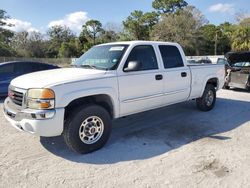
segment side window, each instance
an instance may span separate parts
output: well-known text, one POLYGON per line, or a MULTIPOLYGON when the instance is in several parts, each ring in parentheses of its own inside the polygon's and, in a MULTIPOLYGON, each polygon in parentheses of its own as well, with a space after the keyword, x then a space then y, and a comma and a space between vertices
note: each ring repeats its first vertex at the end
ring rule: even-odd
POLYGON ((182 67, 184 66, 182 58, 180 53, 177 47, 176 46, 164 45, 160 45, 159 47, 161 55, 163 60, 164 66, 164 68, 171 68, 182 67))
POLYGON ((128 62, 133 61, 137 61, 141 63, 141 67, 140 69, 141 71, 145 70, 149 70, 158 69, 158 66, 156 57, 155 52, 152 46, 148 45, 141 45, 133 48, 125 64, 125 68, 128 64, 128 62))
POLYGON ((40 64, 40 70, 49 70, 54 68, 54 67, 48 64, 40 64))
POLYGON ((14 65, 12 64, 7 64, 0 67, 0 74, 9 74, 14 72, 14 65))
POLYGON ((44 70, 43 64, 39 63, 32 63, 32 68, 33 72, 44 70))
POLYGON ((15 72, 19 74, 26 74, 32 72, 33 72, 32 63, 20 62, 18 63, 16 63, 15 66, 15 72))
POLYGON ((32 68, 33 72, 44 70, 43 64, 39 63, 32 63, 32 68))

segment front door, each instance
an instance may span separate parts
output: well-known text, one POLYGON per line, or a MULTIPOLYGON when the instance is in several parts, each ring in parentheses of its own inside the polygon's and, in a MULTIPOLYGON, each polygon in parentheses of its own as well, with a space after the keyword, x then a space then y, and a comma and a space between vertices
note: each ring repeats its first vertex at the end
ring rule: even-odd
POLYGON ((132 61, 136 61, 141 63, 141 66, 139 70, 131 72, 124 72, 118 76, 119 89, 120 105, 120 115, 123 116, 143 111, 157 107, 162 105, 163 93, 163 76, 160 72, 157 60, 153 46, 149 45, 141 45, 134 47, 130 53, 124 66, 124 68, 127 67, 128 63, 132 61))

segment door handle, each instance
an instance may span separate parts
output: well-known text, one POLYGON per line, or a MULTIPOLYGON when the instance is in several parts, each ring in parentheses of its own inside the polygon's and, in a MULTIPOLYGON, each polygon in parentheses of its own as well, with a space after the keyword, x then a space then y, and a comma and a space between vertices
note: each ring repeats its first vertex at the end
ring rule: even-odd
POLYGON ((186 72, 182 72, 181 75, 183 77, 187 77, 187 73, 186 72))
POLYGON ((162 80, 163 79, 163 75, 159 74, 160 75, 156 75, 155 78, 157 80, 162 80))

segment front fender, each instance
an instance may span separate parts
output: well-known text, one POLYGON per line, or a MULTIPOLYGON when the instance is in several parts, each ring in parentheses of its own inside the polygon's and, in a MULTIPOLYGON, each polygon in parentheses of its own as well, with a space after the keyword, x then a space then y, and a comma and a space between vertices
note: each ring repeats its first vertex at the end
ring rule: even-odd
POLYGON ((69 103, 77 99, 90 96, 97 95, 106 95, 110 97, 114 110, 114 117, 118 117, 119 115, 119 106, 117 93, 114 88, 108 87, 101 87, 99 88, 91 88, 75 90, 68 92, 65 93, 57 98, 56 99, 56 107, 58 108, 62 108, 66 107, 69 103))

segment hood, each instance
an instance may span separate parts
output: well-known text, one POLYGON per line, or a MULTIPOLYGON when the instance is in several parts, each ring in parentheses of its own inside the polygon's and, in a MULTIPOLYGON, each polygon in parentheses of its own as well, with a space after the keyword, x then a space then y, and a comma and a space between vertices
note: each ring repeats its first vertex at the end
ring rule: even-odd
POLYGON ((85 69, 81 68, 63 68, 59 69, 56 69, 37 72, 23 75, 19 77, 18 77, 11 81, 11 85, 15 86, 16 87, 25 89, 34 88, 42 88, 56 85, 61 84, 63 84, 76 81, 93 79, 98 78, 104 75, 107 71, 103 70, 85 69))
POLYGON ((225 56, 227 59, 230 65, 232 65, 238 62, 250 62, 250 51, 245 51, 247 52, 228 52, 225 56))

